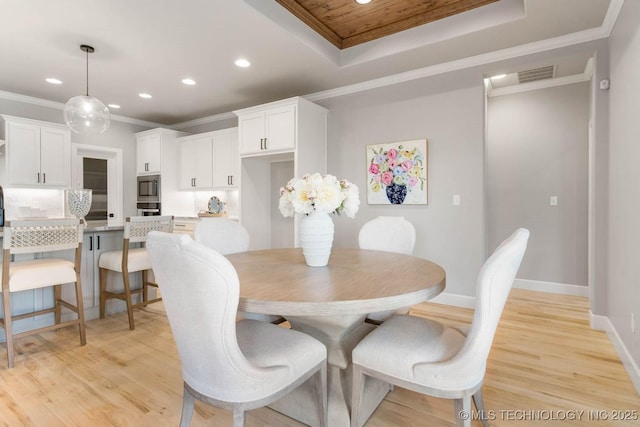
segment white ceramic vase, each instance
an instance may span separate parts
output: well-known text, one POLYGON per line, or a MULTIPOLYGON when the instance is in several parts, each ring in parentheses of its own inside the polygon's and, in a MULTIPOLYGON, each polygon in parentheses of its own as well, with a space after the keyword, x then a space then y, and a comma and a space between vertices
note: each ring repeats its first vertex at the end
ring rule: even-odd
POLYGON ((334 235, 334 224, 329 214, 313 211, 311 214, 302 216, 299 223, 299 238, 307 266, 318 267, 326 266, 330 257, 332 244, 334 235))

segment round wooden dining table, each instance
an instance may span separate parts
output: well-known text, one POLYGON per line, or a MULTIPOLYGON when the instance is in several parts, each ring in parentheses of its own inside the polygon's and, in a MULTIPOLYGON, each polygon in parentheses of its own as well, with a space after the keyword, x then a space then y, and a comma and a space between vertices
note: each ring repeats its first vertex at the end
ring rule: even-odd
MULTIPOLYGON (((255 251, 226 255, 237 271, 240 283, 240 295, 239 310, 256 313, 281 315, 287 319, 293 329, 309 334, 325 344, 328 351, 328 426, 350 426, 351 351, 375 326, 364 322, 368 313, 399 309, 431 299, 443 291, 445 284, 445 271, 438 265, 425 259, 409 255, 386 252, 345 248, 333 248, 328 265, 324 267, 307 267, 301 248, 286 248, 255 251)), ((270 406, 308 425, 318 425, 312 386, 305 384, 297 391, 270 406)), ((389 384, 371 380, 366 385, 362 415, 368 418, 389 391, 389 384)))

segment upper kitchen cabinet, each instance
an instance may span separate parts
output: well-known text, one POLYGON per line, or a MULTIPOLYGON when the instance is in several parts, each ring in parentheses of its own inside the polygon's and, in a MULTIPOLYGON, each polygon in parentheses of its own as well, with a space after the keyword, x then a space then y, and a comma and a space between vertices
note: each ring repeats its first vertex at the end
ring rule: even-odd
POLYGON ((238 116, 241 166, 240 167, 240 221, 251 234, 251 250, 298 246, 298 219, 284 218, 278 210, 279 189, 291 178, 295 176, 300 177, 307 173, 326 173, 327 163, 327 109, 300 97, 288 99, 233 112, 238 116))
POLYGON ((239 179, 238 175, 239 163, 237 127, 187 136, 178 139, 180 146, 180 158, 179 187, 183 190, 191 190, 214 189, 219 190, 232 189, 237 187, 239 179))
POLYGON ((163 134, 158 130, 154 130, 152 133, 137 134, 137 160, 136 165, 137 175, 154 174, 158 174, 161 172, 162 152, 162 142, 163 134))
POLYGON ((208 133, 183 137, 178 139, 179 147, 180 170, 179 171, 179 189, 185 190, 208 189, 213 187, 213 152, 212 135, 208 133))
POLYGON ((326 115, 325 109, 300 97, 296 97, 236 111, 233 112, 238 116, 240 156, 265 155, 274 153, 291 152, 295 150, 298 143, 302 140, 300 131, 304 129, 304 123, 308 121, 316 121, 321 116, 326 115))
POLYGON ((56 188, 70 187, 71 179, 71 142, 70 130, 64 125, 10 116, 2 114, 5 124, 5 159, 0 164, 3 169, 2 174, 3 185, 18 187, 56 188))
POLYGON ((214 132, 213 139, 213 184, 215 189, 222 189, 237 188, 239 184, 239 172, 240 162, 238 144, 238 128, 232 128, 214 132))

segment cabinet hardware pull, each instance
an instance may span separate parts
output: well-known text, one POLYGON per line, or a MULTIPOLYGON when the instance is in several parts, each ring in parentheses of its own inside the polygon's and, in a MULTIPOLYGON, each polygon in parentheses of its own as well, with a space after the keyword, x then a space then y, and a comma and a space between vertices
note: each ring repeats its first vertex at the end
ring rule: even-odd
POLYGON ((93 236, 90 236, 89 239, 89 251, 92 251, 93 249, 93 236))
POLYGON ((261 138, 260 141, 260 147, 262 151, 263 148, 263 144, 264 138, 261 138))
POLYGON ((194 185, 192 186, 197 187, 196 178, 193 178, 194 185))
POLYGON ((97 250, 100 250, 100 235, 98 235, 97 238, 97 250))
POLYGON ((264 149, 267 150, 267 139, 265 136, 264 141, 264 149))
POLYGON ((40 183, 40 174, 38 171, 37 176, 37 183, 40 183))
POLYGON ((43 175, 43 183, 46 183, 46 173, 41 174, 43 175))

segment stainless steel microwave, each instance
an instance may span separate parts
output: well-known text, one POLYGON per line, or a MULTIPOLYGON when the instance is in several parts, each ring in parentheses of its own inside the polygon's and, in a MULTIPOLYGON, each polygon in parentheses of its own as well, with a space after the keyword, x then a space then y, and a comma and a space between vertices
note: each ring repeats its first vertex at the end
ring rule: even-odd
POLYGON ((137 176, 137 202, 152 202, 161 203, 161 196, 160 186, 161 184, 159 175, 147 175, 143 176, 137 176))

